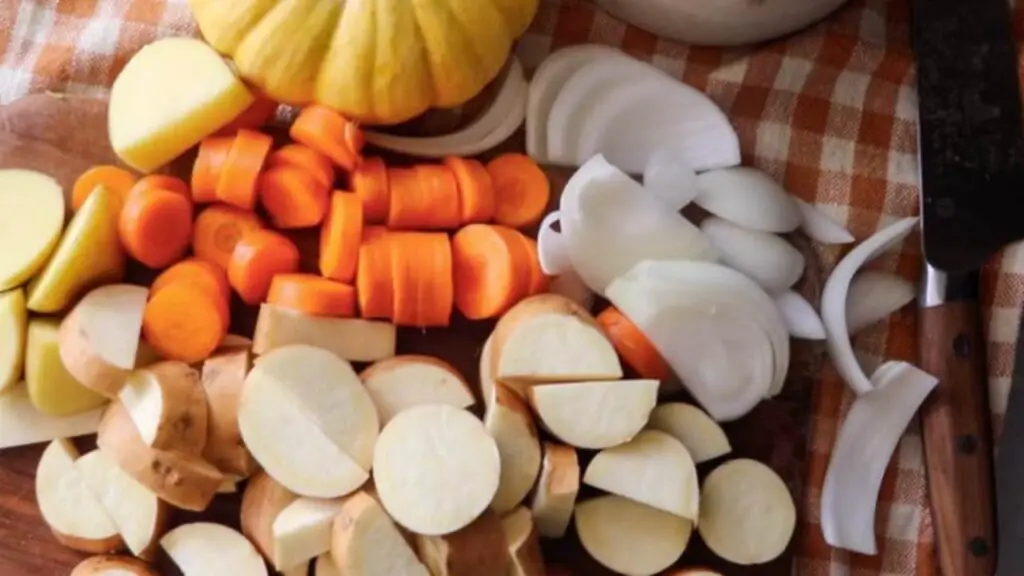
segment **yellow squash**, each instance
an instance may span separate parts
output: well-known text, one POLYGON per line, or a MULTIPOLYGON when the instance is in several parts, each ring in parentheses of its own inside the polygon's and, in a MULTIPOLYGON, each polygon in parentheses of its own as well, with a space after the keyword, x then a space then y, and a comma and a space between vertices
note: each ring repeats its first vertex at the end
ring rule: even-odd
POLYGON ((232 57, 241 75, 272 98, 288 104, 300 105, 315 101, 330 106, 359 121, 374 124, 394 124, 414 117, 432 107, 451 108, 472 98, 497 75, 511 50, 513 41, 525 31, 536 12, 539 0, 188 0, 205 40, 222 53, 232 57))

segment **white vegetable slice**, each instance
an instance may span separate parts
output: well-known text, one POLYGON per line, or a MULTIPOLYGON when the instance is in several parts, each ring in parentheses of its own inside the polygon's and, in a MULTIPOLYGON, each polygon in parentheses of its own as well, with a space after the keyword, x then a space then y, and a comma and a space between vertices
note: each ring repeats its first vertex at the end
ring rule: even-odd
POLYGON ((530 507, 540 535, 546 538, 562 538, 568 528, 579 490, 581 473, 576 450, 572 447, 545 441, 543 445, 543 461, 541 471, 530 507))
POLYGON ((222 344, 221 351, 204 362, 202 368, 202 387, 205 393, 209 409, 208 420, 208 434, 202 456, 223 472, 241 478, 247 478, 259 467, 242 440, 238 422, 238 410, 246 377, 251 367, 252 361, 248 347, 225 349, 222 344))
POLYGON ((341 509, 333 524, 331 553, 319 557, 316 562, 315 576, 424 576, 428 576, 427 570, 416 556, 410 544, 377 501, 366 492, 360 491, 345 499, 341 509))
POLYGON ((273 527, 274 521, 281 512, 300 497, 283 486, 263 471, 259 471, 247 483, 242 494, 240 516, 240 527, 243 534, 255 545, 257 549, 272 565, 275 561, 275 541, 273 527))
POLYGON ((800 294, 790 289, 775 296, 775 302, 790 334, 795 338, 811 340, 824 340, 826 336, 825 329, 819 314, 807 300, 800 294))
POLYGON ((854 334, 875 323, 884 319, 913 301, 917 291, 912 283, 897 275, 891 273, 878 271, 865 271, 856 275, 850 285, 846 306, 846 316, 849 333, 854 334))
POLYGON ((872 389, 870 381, 858 362, 850 341, 846 312, 850 284, 854 276, 865 263, 899 244, 911 232, 918 222, 918 218, 914 217, 899 220, 877 232, 849 252, 837 265, 827 280, 823 289, 821 301, 822 318, 827 334, 828 349, 838 372, 855 393, 864 394, 872 389))
POLYGON ((294 345, 307 345, 325 349, 350 362, 373 362, 394 356, 396 345, 396 327, 393 323, 353 318, 340 318, 310 315, 269 304, 262 304, 256 324, 252 347, 253 354, 262 355, 278 348, 294 345))
POLYGON ((690 404, 678 402, 660 404, 652 411, 648 428, 665 432, 680 441, 692 457, 693 461, 698 464, 729 454, 733 449, 723 429, 702 410, 690 404))
POLYGON ((659 384, 658 380, 619 380, 542 385, 534 386, 529 390, 530 403, 545 427, 560 440, 575 447, 589 449, 602 449, 628 442, 645 426, 656 403, 659 384))
POLYGON ((529 509, 524 507, 519 507, 502 518, 502 522, 511 558, 511 564, 508 576, 542 576, 546 574, 543 556, 535 523, 529 509))
POLYGON ((802 253, 781 237, 773 234, 748 229, 718 217, 709 217, 702 222, 700 229, 719 252, 723 263, 749 276, 771 294, 786 290, 795 284, 803 274, 805 267, 805 259, 802 253))
POLYGON ((179 526, 169 532, 161 539, 160 544, 174 563, 185 576, 221 576, 228 574, 239 576, 267 576, 267 570, 262 558, 250 542, 238 532, 222 525, 204 522, 197 522, 179 526))
POLYGON ((821 525, 825 540, 832 546, 870 555, 877 554, 875 535, 875 510, 883 475, 903 433, 920 406, 938 382, 936 378, 908 363, 891 361, 882 365, 874 374, 871 381, 872 389, 855 400, 840 429, 826 475, 821 497, 821 525))
POLYGON ((553 230, 552 225, 559 222, 562 213, 557 210, 546 215, 539 226, 537 238, 538 256, 539 262, 543 272, 548 275, 559 275, 571 269, 571 261, 566 243, 562 234, 553 230))
POLYGON ((81 561, 72 571, 70 576, 160 576, 148 564, 137 559, 125 556, 111 556, 94 556, 81 561))
MULTIPOLYGON (((342 576, 336 565, 332 554, 325 554, 317 558, 314 568, 314 576, 342 576)), ((364 576, 390 575, 392 572, 373 572, 368 570, 364 570, 364 576)), ((361 574, 357 571, 353 571, 352 574, 358 576, 361 574)))
POLYGON ((467 383, 453 366, 436 358, 418 355, 404 355, 374 363, 359 375, 378 411, 379 419, 382 426, 401 411, 418 405, 439 403, 461 408, 470 408, 475 402, 472 391, 467 383))
POLYGON ((428 405, 413 408, 400 413, 384 428, 376 445, 373 464, 375 484, 382 504, 396 522, 418 534, 437 535, 450 533, 469 525, 491 502, 498 489, 500 474, 500 460, 497 446, 480 421, 468 412, 447 405, 428 405))
POLYGON ((415 534, 414 538, 417 555, 426 566, 430 574, 437 576, 460 576, 507 575, 510 565, 509 550, 501 518, 493 510, 487 510, 468 525, 452 533, 441 535, 431 535, 415 534))
POLYGON ((846 244, 853 243, 855 239, 852 234, 814 206, 798 198, 792 197, 800 210, 801 220, 801 228, 811 239, 824 244, 846 244))
POLYGON ((697 180, 700 192, 694 203, 715 215, 749 229, 777 233, 794 231, 800 224, 801 216, 798 207, 791 197, 777 182, 764 172, 750 167, 736 167, 709 171, 698 175, 697 180))
POLYGON ((699 508, 699 487, 695 463, 687 450, 680 441, 666 433, 653 430, 639 432, 630 442, 603 450, 594 457, 584 473, 583 482, 598 489, 627 498, 693 521, 697 520, 699 508))
POLYGON ((483 402, 486 410, 490 408, 494 401, 496 383, 492 375, 493 366, 492 361, 493 337, 489 335, 481 350, 479 361, 478 374, 483 402))
POLYGON ((685 160, 685 153, 677 149, 670 143, 656 150, 649 158, 643 172, 643 186, 646 191, 665 202, 667 206, 675 210, 679 210, 693 202, 699 193, 696 170, 685 160))
POLYGON ((4 340, 4 344, 0 349, 0 394, 18 382, 22 375, 25 364, 27 337, 28 313, 24 289, 19 288, 5 292, 0 292, 0 339, 4 340))
POLYGON ((698 529, 703 540, 716 555, 732 563, 743 565, 763 564, 776 558, 785 551, 796 527, 796 509, 791 494, 783 481, 772 469, 757 461, 739 458, 719 466, 705 479, 701 499, 698 529))
POLYGON ((469 156, 481 153, 504 141, 523 123, 526 113, 528 87, 521 65, 516 57, 512 56, 501 88, 491 105, 469 125, 453 133, 431 137, 409 137, 371 131, 365 133, 366 141, 378 147, 419 157, 438 158, 450 155, 469 156))
POLYGON ((531 412, 519 397, 502 384, 497 384, 494 389, 493 402, 488 405, 484 418, 485 427, 496 443, 499 451, 501 472, 498 490, 490 507, 501 515, 512 510, 524 500, 537 479, 541 465, 541 448, 531 412))
POLYGON ((603 566, 620 573, 635 576, 649 576, 664 570, 676 562, 686 549, 693 529, 693 524, 688 520, 616 495, 607 495, 578 504, 575 511, 575 524, 581 543, 588 553, 603 566))
POLYGON ((9 448, 46 442, 59 438, 71 438, 91 434, 97 431, 104 411, 102 407, 84 413, 71 416, 56 417, 43 414, 32 404, 25 383, 19 383, 0 394, 0 450, 9 448))
POLYGON ((178 451, 193 455, 201 454, 206 445, 208 424, 208 407, 205 393, 200 385, 198 372, 183 362, 159 362, 145 369, 132 372, 117 397, 130 415, 144 442, 155 449, 178 451))
POLYGON ((273 556, 275 567, 279 570, 285 570, 297 566, 306 566, 308 562, 331 549, 331 535, 332 523, 342 508, 343 499, 323 499, 303 497, 294 501, 282 510, 274 519, 272 525, 273 544, 274 550, 273 556))

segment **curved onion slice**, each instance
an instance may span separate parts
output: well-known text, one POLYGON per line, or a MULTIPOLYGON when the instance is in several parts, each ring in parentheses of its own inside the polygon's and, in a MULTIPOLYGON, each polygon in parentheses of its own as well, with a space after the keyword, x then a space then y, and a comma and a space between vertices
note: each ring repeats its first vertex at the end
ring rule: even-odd
POLYGON ((852 234, 814 206, 795 197, 793 199, 799 208, 801 217, 801 228, 811 239, 824 244, 844 244, 853 243, 855 239, 852 234))
POLYGON ((572 267, 593 291, 601 293, 612 279, 627 272, 642 260, 716 260, 718 254, 699 229, 679 214, 666 209, 662 202, 645 194, 640 185, 598 155, 586 163, 567 183, 561 199, 561 230, 567 244, 572 267))
POLYGON ((748 167, 736 167, 699 173, 697 180, 700 192, 694 203, 715 215, 749 229, 776 233, 789 232, 797 228, 801 221, 799 210, 788 193, 773 179, 762 171, 748 167))
POLYGON ((850 285, 846 306, 846 315, 849 334, 853 334, 889 316, 913 301, 916 295, 914 285, 905 279, 892 273, 877 271, 865 271, 856 275, 850 285))
POLYGON ((556 97, 570 76, 583 66, 599 58, 612 54, 621 56, 620 52, 608 46, 593 44, 586 44, 567 47, 550 54, 536 70, 530 82, 526 110, 526 152, 537 161, 547 162, 547 121, 556 97))
POLYGON ((546 215, 542 221, 538 230, 537 241, 539 263, 544 274, 552 276, 559 275, 572 267, 568 251, 563 235, 553 229, 552 225, 560 220, 561 212, 557 210, 546 215))
POLYGON ((669 145, 657 150, 649 157, 643 173, 643 184, 644 190, 661 199, 674 210, 679 210, 693 202, 699 191, 696 180, 697 175, 694 169, 687 163, 685 153, 673 146, 669 145))
POLYGON ((501 143, 515 132, 522 123, 525 116, 528 87, 521 64, 516 57, 511 57, 509 68, 501 88, 491 105, 469 125, 455 132, 439 136, 425 137, 402 136, 370 131, 365 132, 366 141, 381 148, 424 158, 438 158, 450 155, 474 155, 485 151, 501 143))
POLYGON ((790 335, 796 338, 811 340, 824 340, 826 336, 825 328, 819 315, 808 301, 800 294, 791 290, 783 292, 775 297, 775 302, 784 320, 790 335))
POLYGON ((821 526, 826 541, 833 546, 869 555, 877 554, 875 535, 875 509, 884 473, 903 432, 922 403, 938 382, 935 377, 907 363, 891 361, 884 364, 875 372, 871 380, 872 389, 855 400, 840 429, 826 475, 821 498, 821 526))
POLYGON ((775 293, 787 290, 797 282, 803 274, 806 262, 802 253, 782 238, 773 234, 748 229, 717 217, 709 217, 702 222, 700 229, 719 252, 724 263, 748 276, 760 284, 768 292, 775 293))
POLYGON ((865 263, 898 244, 910 233, 919 220, 915 217, 900 220, 877 232, 852 250, 837 265, 827 280, 823 290, 821 302, 822 318, 826 331, 829 352, 838 372, 855 393, 862 394, 869 392, 872 388, 871 383, 858 362, 851 345, 847 323, 846 308, 850 285, 854 276, 865 263))

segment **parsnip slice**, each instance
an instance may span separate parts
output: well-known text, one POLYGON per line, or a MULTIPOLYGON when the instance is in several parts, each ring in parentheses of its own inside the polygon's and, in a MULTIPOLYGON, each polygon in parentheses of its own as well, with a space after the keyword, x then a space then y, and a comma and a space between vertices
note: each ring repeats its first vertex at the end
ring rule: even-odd
POLYGON ((252 348, 254 354, 261 355, 281 347, 303 344, 325 349, 345 360, 356 362, 373 362, 395 356, 396 328, 392 323, 364 320, 313 316, 263 303, 257 320, 252 348))
POLYGON ((502 519, 503 526, 508 546, 511 562, 508 576, 545 576, 545 569, 543 555, 541 550, 536 527, 530 510, 524 507, 518 507, 502 519))
POLYGON ((290 491, 261 470, 249 480, 242 494, 240 520, 241 531, 256 547, 269 562, 274 563, 274 543, 273 524, 278 515, 300 496, 290 491))
POLYGON ((586 449, 602 449, 627 442, 645 426, 656 403, 659 384, 658 380, 616 380, 542 385, 530 388, 530 402, 545 427, 555 436, 567 444, 586 449))
POLYGON ((699 487, 696 469, 690 454, 680 442, 668 434, 659 431, 645 430, 636 435, 632 440, 624 444, 603 450, 594 457, 584 473, 583 482, 600 490, 625 497, 695 522, 699 511, 699 487))
POLYGON ((39 412, 52 416, 68 416, 89 411, 107 403, 108 399, 102 395, 81 385, 66 369, 60 357, 58 338, 60 321, 54 318, 36 317, 29 320, 27 343, 25 355, 25 383, 31 402, 39 412))
POLYGON ((135 363, 141 329, 143 313, 148 295, 147 288, 126 284, 117 284, 98 288, 85 295, 62 322, 59 335, 60 356, 67 370, 83 385, 110 398, 115 398, 123 386, 135 363))
POLYGON ((75 464, 92 496, 96 498, 113 521, 129 549, 132 553, 141 558, 152 560, 160 537, 166 529, 169 516, 169 507, 152 492, 119 468, 113 458, 100 450, 95 450, 80 457, 75 464))
POLYGON ((499 381, 554 382, 597 380, 614 380, 622 377, 622 369, 616 352, 591 315, 576 303, 562 296, 551 294, 542 294, 522 301, 507 312, 498 323, 493 334, 493 376, 499 381))
POLYGON ((98 428, 103 412, 103 408, 97 408, 84 413, 71 416, 55 417, 46 415, 38 411, 31 401, 25 383, 20 383, 0 395, 0 450, 7 448, 41 443, 64 437, 70 438, 95 433, 98 428))
POLYGON ((0 293, 0 342, 4 343, 0 348, 0 392, 4 391, 18 382, 22 374, 23 362, 26 351, 28 316, 24 291, 20 288, 0 293))
POLYGON ((739 459, 725 463, 714 470, 705 480, 701 497, 699 531, 703 540, 716 555, 732 563, 743 565, 763 564, 776 558, 784 552, 792 537, 796 524, 796 511, 792 496, 782 479, 770 468, 759 462, 747 459, 739 459))
POLYGON ((583 546, 590 555, 602 565, 617 572, 634 576, 647 576, 658 573, 672 565, 686 550, 692 531, 692 522, 683 518, 616 495, 607 495, 578 504, 575 511, 575 521, 578 535, 583 546))
POLYGON ((46 262, 59 240, 64 223, 65 201, 61 185, 54 179, 42 173, 26 170, 0 170, 0 204, 4 207, 0 214, 0 246, 5 247, 0 253, 0 291, 8 290, 27 282, 46 262))
POLYGON ((120 556, 103 555, 90 557, 79 563, 71 572, 70 576, 160 576, 155 570, 146 563, 135 558, 120 556))
POLYGON ((219 353, 204 362, 202 370, 202 385, 206 395, 209 412, 206 445, 203 450, 203 456, 223 472, 244 477, 251 475, 259 466, 243 442, 238 424, 238 409, 246 376, 251 366, 251 357, 247 348, 239 348, 219 353))
POLYGON ((510 562, 508 546, 502 522, 499 516, 489 509, 470 524, 455 532, 444 535, 415 535, 415 543, 418 554, 432 576, 462 576, 503 575, 508 573, 510 562))
POLYGON ((451 533, 468 525, 490 504, 498 489, 500 474, 500 460, 497 446, 480 421, 468 412, 446 405, 427 405, 409 409, 396 416, 382 432, 375 448, 373 467, 376 490, 385 509, 398 523, 414 532, 426 535, 441 535, 451 533))
POLYGON ((118 395, 119 400, 128 412, 144 442, 155 449, 176 451, 192 455, 201 455, 207 439, 208 415, 206 395, 199 383, 199 373, 187 364, 175 361, 167 361, 154 364, 144 369, 132 372, 118 395))
POLYGON ((79 456, 74 446, 67 439, 56 439, 44 450, 36 471, 35 484, 36 500, 43 519, 61 544, 78 551, 95 554, 112 553, 123 548, 125 544, 115 524, 101 504, 88 489, 84 479, 75 465, 75 461, 79 456))
POLYGON ((294 501, 281 511, 273 521, 272 530, 274 541, 274 565, 279 570, 286 570, 300 564, 305 565, 311 560, 331 550, 331 533, 332 523, 342 508, 342 499, 322 499, 303 497, 294 501))
POLYGON ((581 473, 576 450, 572 447, 545 441, 543 445, 543 462, 538 482, 531 504, 531 508, 540 536, 548 538, 562 538, 568 528, 579 491, 581 473))
POLYGON ((417 557, 401 532, 377 501, 365 491, 359 491, 345 499, 332 527, 331 552, 317 558, 315 576, 336 576, 342 574, 349 576, 429 576, 427 570, 417 557))
POLYGON ((385 425, 398 413, 410 407, 427 404, 446 404, 459 408, 469 408, 476 402, 469 386, 455 368, 446 362, 433 357, 418 355, 403 355, 377 362, 362 372, 360 376, 377 409, 381 425, 385 425))
POLYGON ((540 471, 541 461, 541 450, 537 431, 530 411, 520 398, 501 384, 495 384, 495 399, 487 409, 484 419, 485 427, 497 444, 501 463, 501 474, 498 489, 491 504, 492 509, 501 514, 511 511, 523 501, 533 486, 540 471))
POLYGON ((660 404, 652 411, 648 427, 655 430, 659 430, 673 436, 684 445, 696 463, 702 463, 729 454, 732 448, 723 428, 699 408, 690 404, 679 402, 660 404))
POLYGON ((262 559, 251 543, 240 533, 222 525, 204 522, 197 522, 179 526, 166 534, 160 541, 160 545, 185 576, 267 576, 267 571, 262 559))

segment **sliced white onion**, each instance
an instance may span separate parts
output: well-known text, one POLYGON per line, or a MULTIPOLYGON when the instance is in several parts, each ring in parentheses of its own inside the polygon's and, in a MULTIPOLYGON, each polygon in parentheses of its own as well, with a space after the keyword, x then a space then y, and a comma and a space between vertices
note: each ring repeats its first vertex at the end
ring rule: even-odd
POLYGON ((771 294, 786 290, 795 284, 803 274, 805 267, 805 258, 802 253, 782 238, 774 234, 748 229, 718 217, 709 217, 702 222, 700 229, 719 252, 724 263, 750 277, 771 294))
POLYGON ((557 210, 546 215, 542 221, 538 230, 537 241, 539 263, 543 272, 547 275, 552 276, 561 274, 567 270, 571 269, 571 262, 566 244, 563 235, 553 229, 552 225, 560 220, 561 212, 557 210))
POLYGON ((919 221, 917 217, 902 219, 877 232, 853 249, 837 265, 827 280, 823 289, 821 302, 822 318, 826 331, 829 352, 838 372, 855 393, 862 394, 869 392, 872 388, 871 382, 857 361, 850 341, 846 313, 846 308, 850 285, 854 276, 865 263, 898 244, 909 234, 919 221))
POLYGON ((811 340, 824 340, 826 336, 825 328, 819 315, 810 303, 799 293, 789 290, 775 296, 775 302, 782 316, 790 335, 796 338, 811 340))
POLYGON ((827 471, 821 498, 821 525, 825 540, 832 546, 870 555, 877 554, 875 534, 875 510, 884 473, 902 435, 919 407, 938 382, 937 378, 907 363, 891 361, 884 364, 875 372, 871 380, 872 389, 855 400, 840 429, 827 471))
POLYGON ((696 172, 691 165, 687 162, 685 153, 670 145, 666 145, 654 152, 648 160, 643 173, 643 184, 646 191, 661 199, 672 209, 679 210, 693 202, 699 191, 696 180, 696 172))
POLYGON ((798 198, 792 197, 800 210, 801 220, 801 228, 811 239, 823 244, 844 244, 853 243, 855 239, 852 234, 814 206, 798 198))
POLYGON ((801 219, 799 209, 790 196, 777 182, 764 172, 750 167, 736 167, 699 173, 697 180, 700 191, 695 203, 714 215, 753 230, 779 233, 792 231, 800 225, 801 219))
POLYGON ((905 279, 892 273, 877 271, 865 271, 856 275, 850 285, 846 306, 846 320, 849 333, 854 334, 888 317, 914 300, 916 293, 914 285, 905 279))
POLYGON ((718 254, 699 229, 679 214, 667 209, 661 201, 646 194, 638 183, 597 155, 577 171, 565 186, 561 200, 561 230, 567 244, 573 268, 591 290, 601 294, 612 279, 627 272, 642 260, 715 260, 718 254))
POLYGON ((366 141, 381 148, 423 158, 439 158, 450 155, 469 156, 486 151, 510 137, 523 122, 526 112, 528 85, 520 62, 513 56, 502 86, 491 105, 469 125, 455 132, 439 136, 425 137, 404 136, 370 131, 365 132, 366 141))
POLYGON ((577 274, 570 268, 561 274, 551 279, 548 285, 548 291, 553 294, 558 294, 570 299, 578 304, 586 310, 591 310, 594 303, 595 295, 583 282, 577 274))

